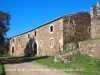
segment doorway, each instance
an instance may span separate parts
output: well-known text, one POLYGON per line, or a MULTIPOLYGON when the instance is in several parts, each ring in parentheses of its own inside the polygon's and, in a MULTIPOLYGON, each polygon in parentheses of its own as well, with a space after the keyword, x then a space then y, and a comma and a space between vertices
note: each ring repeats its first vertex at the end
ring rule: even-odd
POLYGON ((37 45, 38 44, 34 43, 34 53, 36 56, 37 52, 37 45))
POLYGON ((14 47, 12 47, 12 55, 14 55, 14 47))

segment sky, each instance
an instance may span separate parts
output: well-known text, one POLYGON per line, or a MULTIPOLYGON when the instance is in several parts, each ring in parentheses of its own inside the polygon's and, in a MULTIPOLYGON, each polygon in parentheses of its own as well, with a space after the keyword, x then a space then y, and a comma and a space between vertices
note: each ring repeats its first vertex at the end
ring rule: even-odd
POLYGON ((96 3, 100 0, 0 0, 0 10, 4 11, 5 12, 9 12, 11 16, 10 25, 10 29, 7 33, 7 37, 9 37, 9 38, 18 34, 20 34, 27 31, 35 28, 51 20, 60 16, 61 16, 74 13, 77 12, 86 10, 86 11, 90 13, 90 8, 92 5, 96 5, 96 3))

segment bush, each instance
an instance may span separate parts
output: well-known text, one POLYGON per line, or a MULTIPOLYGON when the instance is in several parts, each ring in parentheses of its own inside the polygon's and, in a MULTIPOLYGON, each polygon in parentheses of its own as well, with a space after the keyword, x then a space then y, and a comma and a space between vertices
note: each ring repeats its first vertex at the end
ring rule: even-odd
POLYGON ((81 41, 83 40, 80 38, 78 38, 74 40, 74 43, 77 44, 81 41))

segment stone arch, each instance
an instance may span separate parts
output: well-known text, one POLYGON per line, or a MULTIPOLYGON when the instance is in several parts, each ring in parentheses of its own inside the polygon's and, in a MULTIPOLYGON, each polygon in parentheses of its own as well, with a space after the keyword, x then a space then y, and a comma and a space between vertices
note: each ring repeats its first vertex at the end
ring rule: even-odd
POLYGON ((35 41, 33 41, 32 45, 33 55, 38 55, 38 44, 37 40, 35 41))
POLYGON ((37 54, 37 45, 38 44, 34 43, 34 54, 37 54))
POLYGON ((11 55, 15 55, 15 49, 16 49, 14 44, 13 43, 10 49, 11 51, 10 50, 11 55))

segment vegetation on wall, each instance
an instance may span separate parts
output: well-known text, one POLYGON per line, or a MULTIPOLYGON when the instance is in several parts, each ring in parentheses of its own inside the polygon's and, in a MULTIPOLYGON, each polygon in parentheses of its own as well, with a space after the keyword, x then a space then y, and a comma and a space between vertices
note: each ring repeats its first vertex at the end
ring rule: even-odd
POLYGON ((67 53, 73 50, 72 46, 71 48, 69 44, 70 43, 67 43, 63 45, 63 53, 67 53))
MULTIPOLYGON (((63 53, 67 53, 71 51, 73 51, 73 49, 71 45, 70 47, 70 43, 67 43, 63 44, 63 53)), ((83 39, 80 38, 78 38, 73 41, 73 42, 76 46, 78 49, 79 42, 83 39)))
POLYGON ((97 20, 100 20, 100 17, 97 17, 97 20))
POLYGON ((100 38, 91 38, 87 40, 86 41, 98 40, 100 40, 100 38))
POLYGON ((76 45, 77 44, 83 39, 80 38, 78 38, 73 41, 76 45))

